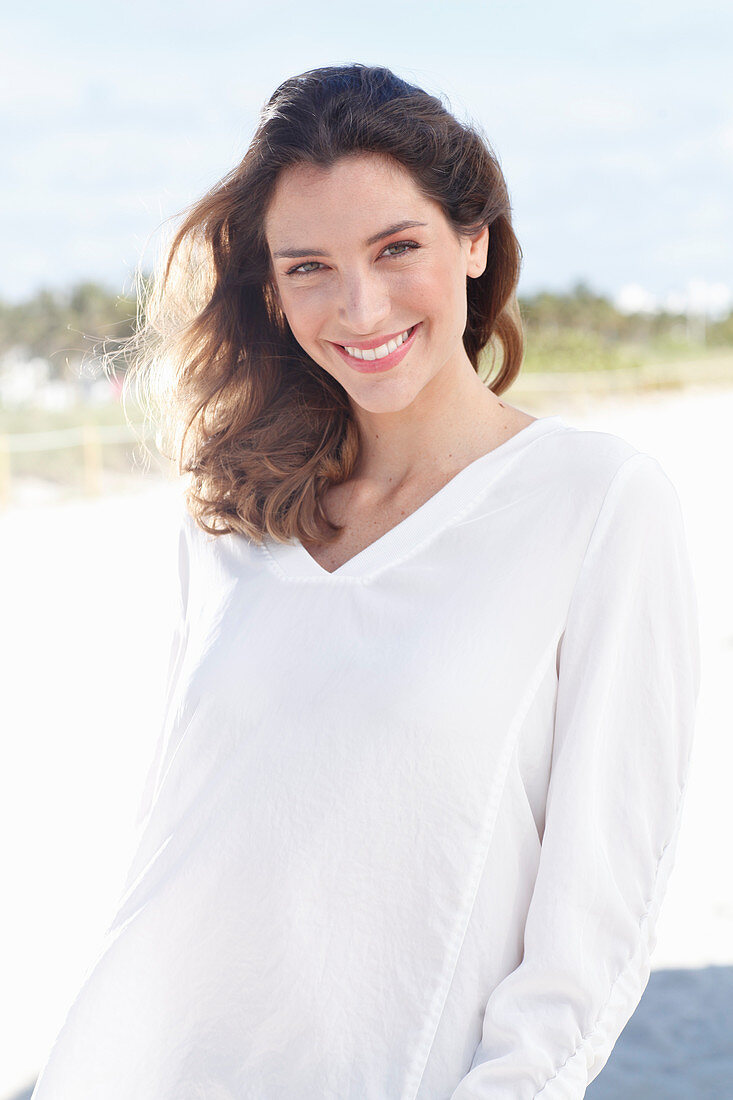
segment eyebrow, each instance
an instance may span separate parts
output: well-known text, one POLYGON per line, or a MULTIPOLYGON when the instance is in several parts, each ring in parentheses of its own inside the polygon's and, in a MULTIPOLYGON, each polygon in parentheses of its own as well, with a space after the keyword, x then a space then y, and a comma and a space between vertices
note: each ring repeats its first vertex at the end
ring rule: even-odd
MULTIPOLYGON (((365 245, 369 246, 393 234, 410 228, 426 226, 428 224, 410 220, 403 220, 373 235, 365 241, 365 245)), ((313 248, 301 247, 303 248, 287 248, 279 250, 273 253, 274 258, 297 258, 307 255, 324 257, 329 256, 327 252, 313 248)))

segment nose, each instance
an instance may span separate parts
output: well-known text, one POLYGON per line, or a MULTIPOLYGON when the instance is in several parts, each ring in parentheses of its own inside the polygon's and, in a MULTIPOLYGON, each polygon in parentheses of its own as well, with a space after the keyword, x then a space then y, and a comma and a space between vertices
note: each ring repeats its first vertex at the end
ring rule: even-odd
POLYGON ((391 303, 385 281, 374 271, 357 270, 344 274, 341 283, 339 310, 339 318, 341 326, 356 336, 368 336, 379 332, 391 312, 391 303))

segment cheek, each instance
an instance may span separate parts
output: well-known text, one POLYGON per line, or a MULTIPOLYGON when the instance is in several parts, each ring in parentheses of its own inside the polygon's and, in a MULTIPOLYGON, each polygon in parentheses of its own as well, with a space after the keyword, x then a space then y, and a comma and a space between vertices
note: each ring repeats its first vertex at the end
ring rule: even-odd
POLYGON ((431 325, 431 333, 443 348, 450 350, 462 336, 465 330, 467 315, 467 293, 465 283, 465 274, 460 270, 445 268, 441 270, 432 269, 428 272, 424 272, 414 289, 412 300, 416 314, 425 317, 431 325))
POLYGON ((281 290, 280 304, 284 314, 291 330, 297 339, 307 339, 310 333, 316 331, 323 312, 322 304, 312 292, 295 293, 281 290))
POLYGON ((449 303, 452 304, 457 300, 455 274, 433 266, 424 265, 412 271, 405 271, 399 285, 399 296, 415 301, 425 313, 433 311, 440 312, 445 310, 449 303))

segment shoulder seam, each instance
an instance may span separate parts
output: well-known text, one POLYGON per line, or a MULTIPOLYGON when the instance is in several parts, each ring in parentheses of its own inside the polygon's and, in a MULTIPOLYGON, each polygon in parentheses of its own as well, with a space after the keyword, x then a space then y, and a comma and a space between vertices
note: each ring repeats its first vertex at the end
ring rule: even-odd
POLYGON ((570 616, 575 603, 577 590, 585 569, 599 524, 604 515, 613 490, 618 483, 622 473, 630 463, 641 458, 654 458, 645 452, 636 451, 621 462, 613 474, 607 487, 590 531, 577 571, 567 605, 565 619, 560 637, 564 636, 570 616))
POLYGON ((643 451, 635 451, 634 453, 626 457, 619 465, 611 478, 604 494, 595 519, 591 528, 581 561, 579 572, 582 571, 583 566, 588 556, 588 552, 592 542, 600 520, 604 513, 608 502, 621 474, 630 463, 640 458, 654 458, 643 451))

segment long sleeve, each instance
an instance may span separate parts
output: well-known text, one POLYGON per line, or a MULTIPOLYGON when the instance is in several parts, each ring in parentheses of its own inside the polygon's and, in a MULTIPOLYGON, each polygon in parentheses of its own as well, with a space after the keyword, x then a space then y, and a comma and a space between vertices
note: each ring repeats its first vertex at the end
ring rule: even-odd
POLYGON ((578 1100, 604 1066, 620 1034, 636 1008, 648 982, 657 918, 674 860, 688 772, 700 677, 697 601, 679 499, 672 483, 654 457, 638 451, 621 464, 610 484, 589 539, 557 650, 558 681, 550 776, 539 866, 526 921, 522 963, 493 990, 484 1012, 482 1037, 469 1071, 453 1092, 450 1100, 578 1100))
POLYGON ((188 631, 187 611, 190 567, 190 554, 187 536, 188 514, 183 512, 180 519, 176 544, 178 557, 172 561, 177 567, 177 576, 172 593, 172 608, 168 662, 165 676, 161 726, 152 760, 148 768, 143 790, 139 800, 135 820, 136 829, 140 827, 150 807, 156 780, 168 732, 168 723, 185 653, 188 631))

